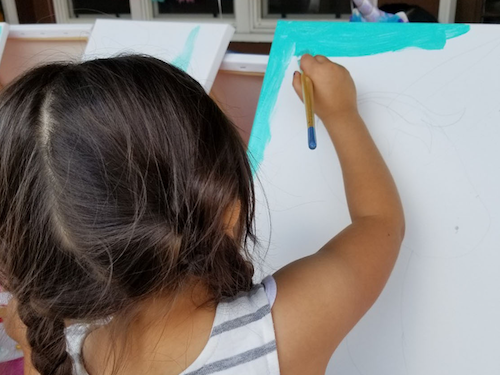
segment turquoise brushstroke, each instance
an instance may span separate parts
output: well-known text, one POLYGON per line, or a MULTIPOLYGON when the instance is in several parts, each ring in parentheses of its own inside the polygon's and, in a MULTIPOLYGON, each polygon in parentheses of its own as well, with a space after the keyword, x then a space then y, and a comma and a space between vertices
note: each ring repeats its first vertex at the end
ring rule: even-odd
POLYGON ((180 55, 175 58, 172 62, 172 64, 186 72, 189 66, 193 52, 196 39, 198 35, 200 30, 200 26, 196 26, 190 33, 187 39, 183 49, 180 55))
MULTIPOLYGON (((264 158, 264 151, 271 138, 270 127, 270 120, 286 70, 293 56, 300 56, 305 53, 320 54, 330 57, 346 57, 365 56, 389 52, 394 52, 413 47, 429 50, 436 50, 443 49, 448 39, 455 38, 468 32, 471 26, 462 24, 410 24, 354 23, 309 22, 279 21, 275 33, 271 51, 248 147, 248 153, 254 174, 264 158)), ((292 77, 285 82, 291 84, 292 77)))

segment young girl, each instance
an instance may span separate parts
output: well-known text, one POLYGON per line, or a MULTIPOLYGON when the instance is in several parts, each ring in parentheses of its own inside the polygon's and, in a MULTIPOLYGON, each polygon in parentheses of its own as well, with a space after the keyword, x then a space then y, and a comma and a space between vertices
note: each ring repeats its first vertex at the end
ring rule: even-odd
MULTIPOLYGON (((13 295, 6 322, 8 332, 25 350, 25 375, 102 375, 247 374, 322 375, 335 348, 378 297, 395 263, 404 232, 403 212, 395 185, 357 110, 355 86, 347 70, 324 57, 305 55, 301 60, 301 68, 314 81, 315 109, 328 130, 341 163, 352 223, 312 256, 294 262, 257 285, 252 284, 253 269, 247 249, 253 240, 254 196, 252 176, 245 150, 234 126, 191 77, 168 64, 149 57, 131 56, 69 64, 53 64, 36 68, 5 89, 0 98, 0 281, 13 295)), ((295 73, 292 83, 300 96, 300 73, 295 73)))

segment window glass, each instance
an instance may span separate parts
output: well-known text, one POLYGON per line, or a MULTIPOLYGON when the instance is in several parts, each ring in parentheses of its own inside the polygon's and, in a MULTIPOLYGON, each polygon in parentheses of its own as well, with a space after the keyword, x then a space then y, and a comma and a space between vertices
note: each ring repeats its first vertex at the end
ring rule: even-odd
POLYGON ((351 4, 350 0, 261 0, 262 2, 263 18, 293 18, 298 15, 324 15, 324 18, 339 18, 344 14, 351 14, 351 4))
POLYGON ((130 16, 130 4, 129 0, 105 0, 107 1, 99 0, 70 0, 70 8, 69 8, 72 13, 72 17, 77 18, 82 15, 97 15, 101 14, 107 16, 114 16, 118 17, 126 15, 130 16))
POLYGON ((222 9, 222 14, 234 14, 234 0, 164 0, 157 2, 158 9, 157 10, 157 14, 163 14, 206 15, 215 17, 219 16, 220 12, 219 5, 222 9))

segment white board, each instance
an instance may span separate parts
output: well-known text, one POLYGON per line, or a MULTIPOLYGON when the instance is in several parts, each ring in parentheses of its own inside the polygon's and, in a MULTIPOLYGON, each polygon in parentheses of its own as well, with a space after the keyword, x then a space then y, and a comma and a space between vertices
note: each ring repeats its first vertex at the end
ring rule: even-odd
POLYGON ((332 359, 327 374, 382 375, 444 375, 500 375, 500 132, 500 27, 479 25, 408 25, 353 25, 282 23, 277 29, 248 150, 257 171, 257 233, 267 251, 265 274, 271 272, 296 259, 314 253, 332 237, 350 223, 339 164, 332 144, 322 124, 317 125, 317 150, 308 149, 305 112, 291 85, 293 72, 298 69, 297 56, 304 52, 324 54, 349 69, 357 86, 360 112, 391 171, 398 186, 406 214, 406 235, 397 264, 385 289, 377 302, 340 345, 332 359), (387 44, 385 51, 376 53, 369 47, 378 41, 387 44), (310 44, 299 35, 307 35, 310 44))
POLYGON ((185 71, 198 81, 204 88, 206 92, 210 91, 215 78, 234 31, 232 26, 225 24, 207 24, 172 22, 164 22, 108 20, 96 20, 83 56, 84 60, 114 56, 122 54, 134 53, 151 55, 173 64, 185 71))

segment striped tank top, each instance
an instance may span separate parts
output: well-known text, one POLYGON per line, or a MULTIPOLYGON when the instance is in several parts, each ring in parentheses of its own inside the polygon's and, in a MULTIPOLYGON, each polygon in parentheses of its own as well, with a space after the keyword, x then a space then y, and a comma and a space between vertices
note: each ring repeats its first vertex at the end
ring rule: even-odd
MULTIPOLYGON (((276 284, 272 276, 268 276, 261 283, 254 286, 249 292, 241 293, 232 299, 223 301, 218 304, 210 337, 206 345, 195 361, 179 375, 208 375, 212 374, 221 375, 279 375, 279 367, 271 309, 276 296, 276 284)), ((81 357, 82 346, 85 338, 88 333, 89 325, 83 324, 75 324, 66 329, 68 352, 73 359, 75 375, 88 375, 83 365, 81 357)))

